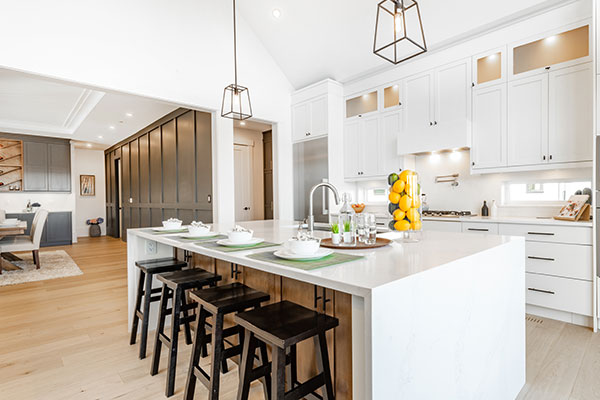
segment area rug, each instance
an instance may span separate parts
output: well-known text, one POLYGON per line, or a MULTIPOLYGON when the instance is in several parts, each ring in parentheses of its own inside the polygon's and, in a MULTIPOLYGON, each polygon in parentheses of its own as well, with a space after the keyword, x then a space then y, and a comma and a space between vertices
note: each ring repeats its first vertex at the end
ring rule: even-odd
POLYGON ((16 254, 23 261, 14 261, 11 263, 23 269, 13 271, 3 270, 0 276, 0 287, 5 286, 37 281, 47 280, 80 275, 84 274, 69 255, 64 250, 46 251, 41 250, 39 254, 41 266, 39 270, 36 269, 31 252, 16 254))

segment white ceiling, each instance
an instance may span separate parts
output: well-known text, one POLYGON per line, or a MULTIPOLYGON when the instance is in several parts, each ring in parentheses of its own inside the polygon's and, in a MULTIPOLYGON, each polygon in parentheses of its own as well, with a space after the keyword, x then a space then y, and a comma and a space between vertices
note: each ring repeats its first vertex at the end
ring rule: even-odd
POLYGON ((137 96, 95 90, 10 70, 0 69, 0 132, 17 133, 67 138, 83 142, 95 143, 107 147, 137 132, 179 106, 137 96))
MULTIPOLYGON (((243 18, 252 28, 287 76, 293 86, 298 89, 327 77, 345 83, 359 76, 392 65, 372 53, 376 11, 379 0, 308 0, 296 1, 274 0, 246 0, 238 2, 243 18), (280 10, 281 16, 277 19, 273 15, 274 8, 280 10)), ((506 0, 502 2, 487 0, 419 0, 419 4, 424 27, 425 36, 429 49, 433 49, 475 30, 491 25, 512 15, 560 3, 556 0, 506 0)))

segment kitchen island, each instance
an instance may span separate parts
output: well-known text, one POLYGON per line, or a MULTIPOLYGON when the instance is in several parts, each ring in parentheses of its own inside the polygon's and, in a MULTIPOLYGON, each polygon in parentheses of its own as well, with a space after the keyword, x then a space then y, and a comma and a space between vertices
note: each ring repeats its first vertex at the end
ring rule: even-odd
MULTIPOLYGON (((309 271, 257 260, 247 256, 254 253, 272 251, 277 248, 266 248, 227 253, 182 241, 175 235, 158 235, 149 229, 129 229, 128 234, 128 282, 130 319, 133 312, 138 272, 135 266, 137 260, 172 256, 175 248, 195 253, 194 265, 220 273, 225 280, 238 279, 238 274, 249 273, 245 283, 260 290, 269 289, 273 301, 312 299, 314 292, 314 307, 339 317, 340 323, 330 348, 338 398, 372 399, 514 399, 525 382, 525 242, 523 238, 493 235, 476 236, 450 232, 424 232, 422 240, 416 243, 395 242, 381 249, 347 252, 365 257, 360 260, 309 271)), ((276 243, 284 242, 296 233, 296 226, 290 221, 254 221, 241 224, 254 230, 254 235, 276 243)), ((228 232, 233 224, 214 224, 213 231, 228 232)), ((395 232, 379 236, 395 239, 395 232)), ((318 236, 327 236, 326 232, 314 232, 318 236)), ((155 314, 149 325, 155 327, 155 314)))

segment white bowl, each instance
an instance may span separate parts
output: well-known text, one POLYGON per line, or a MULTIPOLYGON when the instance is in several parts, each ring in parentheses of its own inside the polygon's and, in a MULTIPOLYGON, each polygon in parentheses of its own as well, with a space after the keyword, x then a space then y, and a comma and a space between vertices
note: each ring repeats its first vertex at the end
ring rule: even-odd
POLYGON ((320 244, 320 239, 316 238, 312 240, 298 240, 293 238, 288 240, 287 245, 288 249, 293 253, 300 256, 310 256, 315 254, 319 250, 320 244))
POLYGON ((0 222, 1 225, 8 226, 15 226, 18 224, 19 220, 16 218, 7 218, 0 222))
POLYGON ((245 231, 231 231, 227 233, 228 237, 229 240, 233 243, 244 243, 248 242, 252 239, 253 235, 252 231, 249 232, 245 231))
POLYGON ((210 232, 210 227, 202 226, 191 226, 191 224, 188 228, 188 231, 190 235, 202 235, 206 234, 210 232))
POLYGON ((163 221, 162 223, 164 228, 167 229, 177 229, 181 227, 182 223, 182 221, 163 221))

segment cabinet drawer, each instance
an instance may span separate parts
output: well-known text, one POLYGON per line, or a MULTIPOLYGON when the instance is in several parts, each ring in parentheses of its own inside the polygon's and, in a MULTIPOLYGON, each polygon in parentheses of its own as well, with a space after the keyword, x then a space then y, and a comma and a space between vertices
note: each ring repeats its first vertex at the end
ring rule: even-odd
POLYGON ((523 224, 500 224, 499 231, 500 235, 522 236, 526 237, 526 241, 554 242, 574 244, 582 244, 592 245, 592 227, 568 226, 529 225, 523 224))
POLYGON ((461 232, 461 223, 457 221, 439 221, 423 220, 422 223, 423 229, 427 231, 434 231, 453 232, 457 232, 457 233, 461 232))
POLYGON ((485 233, 494 234, 498 234, 498 224, 494 223, 470 223, 462 222, 462 232, 471 233, 480 233, 487 234, 485 233))
POLYGON ((526 273, 526 302, 533 305, 590 316, 592 315, 592 282, 528 273, 526 273))
POLYGON ((528 241, 526 244, 526 271, 536 273, 546 274, 592 281, 593 276, 592 259, 592 247, 584 245, 575 245, 555 243, 548 243, 528 241))

